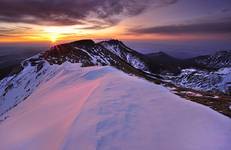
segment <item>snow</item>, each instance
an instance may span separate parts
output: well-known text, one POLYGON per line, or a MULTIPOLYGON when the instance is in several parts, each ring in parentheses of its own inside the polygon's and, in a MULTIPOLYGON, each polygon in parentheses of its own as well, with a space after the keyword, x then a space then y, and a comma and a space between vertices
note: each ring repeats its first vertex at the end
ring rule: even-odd
POLYGON ((216 99, 217 99, 221 98, 220 97, 216 95, 217 96, 212 97, 216 99))
POLYGON ((191 72, 189 73, 197 71, 196 69, 192 68, 188 69, 182 69, 182 72, 186 72, 184 73, 191 72))
POLYGON ((127 62, 133 66, 134 67, 138 69, 140 69, 144 71, 148 71, 148 70, 144 64, 145 63, 143 63, 137 58, 130 54, 127 54, 126 57, 127 62))
MULTIPOLYGON (((59 66, 57 65, 50 65, 45 61, 41 61, 42 64, 43 62, 43 67, 38 72, 37 67, 38 66, 32 66, 28 61, 27 65, 23 64, 24 68, 18 75, 7 77, 0 81, 0 115, 1 115, 8 111, 14 107, 28 97, 37 87, 40 83, 45 82, 54 76, 59 70, 59 66)), ((38 56, 33 56, 35 57, 31 57, 31 58, 35 58, 38 56)), ((27 60, 23 61, 26 62, 27 60)), ((1 116, 0 118, 2 121, 1 116)))
POLYGON ((222 77, 222 81, 218 84, 218 87, 221 89, 219 90, 227 91, 228 94, 230 92, 231 82, 231 68, 221 68, 223 69, 219 69, 216 73, 220 75, 222 77))
POLYGON ((229 68, 225 67, 227 68, 222 68, 217 71, 218 74, 227 75, 225 74, 230 74, 231 72, 231 68, 229 68))
MULTIPOLYGON (((174 79, 173 82, 174 83, 178 85, 183 87, 190 88, 197 90, 208 91, 218 91, 226 93, 229 93, 231 85, 230 86, 231 80, 231 68, 229 67, 226 68, 222 68, 217 71, 211 72, 193 69, 183 69, 180 75, 176 76, 177 77, 172 77, 174 79)), ((171 78, 171 77, 170 75, 169 78, 171 78)))
POLYGON ((113 53, 121 58, 123 58, 122 53, 121 55, 121 50, 119 49, 119 45, 118 44, 112 45, 114 44, 110 44, 106 42, 102 42, 101 45, 113 53))
POLYGON ((5 150, 21 150, 28 149, 39 150, 43 149, 88 150, 151 150, 155 149, 160 150, 227 150, 231 148, 231 120, 207 107, 185 100, 173 94, 167 89, 163 87, 124 73, 112 67, 93 67, 81 68, 79 64, 65 63, 59 66, 59 71, 49 80, 40 84, 38 88, 23 102, 12 110, 8 112, 8 118, 4 121, 0 123, 0 149, 5 150))
POLYGON ((132 51, 130 51, 130 50, 126 48, 122 45, 115 44, 115 45, 107 43, 108 42, 102 42, 101 45, 105 48, 121 58, 122 59, 126 61, 127 63, 131 64, 134 68, 142 70, 146 72, 148 72, 148 70, 144 63, 137 57, 133 54, 132 55, 132 51), (124 47, 127 51, 128 52, 121 50, 119 46, 120 46, 124 47))
POLYGON ((97 60, 92 56, 91 55, 89 52, 86 52, 88 51, 77 47, 74 48, 79 49, 87 54, 89 54, 87 55, 91 58, 92 62, 92 63, 97 64, 97 60))
POLYGON ((202 97, 203 95, 202 94, 189 91, 181 91, 179 92, 185 94, 189 96, 202 97))

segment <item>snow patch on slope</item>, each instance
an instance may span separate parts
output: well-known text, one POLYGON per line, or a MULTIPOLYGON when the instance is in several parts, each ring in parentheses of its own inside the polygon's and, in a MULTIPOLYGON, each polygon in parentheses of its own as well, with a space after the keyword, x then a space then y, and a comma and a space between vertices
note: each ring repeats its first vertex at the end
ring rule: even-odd
POLYGON ((101 45, 110 51, 118 56, 122 59, 124 60, 135 68, 138 69, 145 71, 149 71, 148 70, 146 66, 139 58, 134 55, 132 51, 124 47, 122 51, 120 48, 121 45, 123 47, 122 45, 118 44, 110 44, 106 42, 102 42, 101 45), (125 51, 124 49, 125 49, 127 50, 125 51))
POLYGON ((202 70, 192 69, 183 69, 179 75, 177 76, 166 77, 171 79, 169 80, 180 86, 193 89, 205 91, 217 91, 226 93, 230 93, 231 91, 231 68, 222 68, 217 71, 211 72, 210 72, 202 70))

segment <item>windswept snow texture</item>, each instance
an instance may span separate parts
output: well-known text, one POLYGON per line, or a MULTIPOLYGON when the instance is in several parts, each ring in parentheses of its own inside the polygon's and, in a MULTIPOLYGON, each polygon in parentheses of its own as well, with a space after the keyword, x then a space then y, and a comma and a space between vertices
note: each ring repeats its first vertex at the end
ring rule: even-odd
POLYGON ((204 106, 184 100, 170 92, 165 88, 136 77, 130 76, 111 67, 95 67, 81 68, 79 64, 64 63, 60 66, 59 71, 53 77, 45 83, 41 83, 37 89, 23 102, 8 113, 9 117, 4 121, 0 123, 0 150, 54 150, 58 149, 69 150, 175 150, 229 150, 231 147, 231 120, 224 116, 204 106))

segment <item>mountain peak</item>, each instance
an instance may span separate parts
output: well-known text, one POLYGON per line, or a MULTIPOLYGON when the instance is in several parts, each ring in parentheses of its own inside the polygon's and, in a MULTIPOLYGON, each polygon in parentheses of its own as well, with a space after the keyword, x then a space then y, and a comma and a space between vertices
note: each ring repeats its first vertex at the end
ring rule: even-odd
POLYGON ((104 42, 111 44, 118 44, 122 43, 122 42, 116 39, 109 39, 111 40, 101 41, 104 42))
POLYGON ((80 40, 69 43, 70 44, 76 46, 91 46, 95 45, 95 42, 93 40, 89 39, 83 39, 85 40, 80 40))
POLYGON ((109 65, 114 66, 118 68, 127 68, 131 67, 142 70, 143 71, 149 71, 149 70, 145 62, 143 55, 129 48, 124 44, 121 41, 117 40, 101 41, 103 42, 96 43, 92 40, 82 40, 69 43, 65 44, 61 44, 53 47, 49 50, 44 53, 43 56, 50 64, 61 64, 67 61, 69 62, 76 63, 81 63, 83 67, 84 66, 105 65, 109 65))

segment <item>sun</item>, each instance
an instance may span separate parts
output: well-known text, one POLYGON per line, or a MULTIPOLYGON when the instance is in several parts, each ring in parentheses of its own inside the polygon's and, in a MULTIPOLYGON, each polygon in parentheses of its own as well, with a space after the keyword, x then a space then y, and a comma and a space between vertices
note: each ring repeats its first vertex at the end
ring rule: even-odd
POLYGON ((52 43, 56 43, 58 39, 58 34, 53 33, 51 34, 50 35, 50 40, 52 43))

